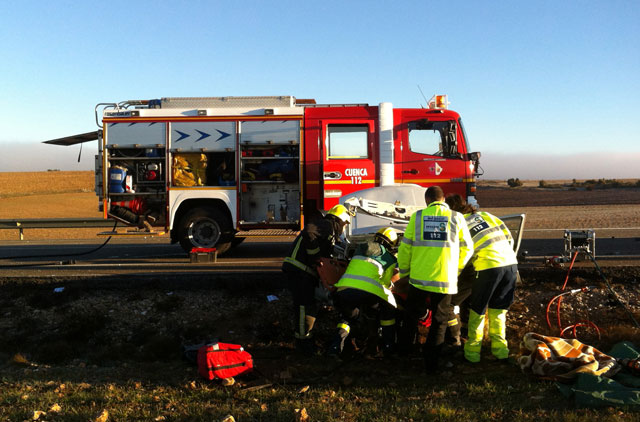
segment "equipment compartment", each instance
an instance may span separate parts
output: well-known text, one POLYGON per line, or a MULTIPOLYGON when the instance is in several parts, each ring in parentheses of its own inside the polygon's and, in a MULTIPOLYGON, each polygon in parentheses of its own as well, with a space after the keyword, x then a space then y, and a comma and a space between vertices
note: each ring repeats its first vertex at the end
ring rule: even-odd
POLYGON ((298 225, 300 222, 300 176, 299 145, 290 143, 278 144, 271 142, 260 144, 246 143, 241 146, 240 168, 241 224, 298 225))
POLYGON ((109 215, 126 223, 147 229, 156 224, 164 225, 164 220, 166 196, 166 162, 164 145, 141 145, 121 147, 114 145, 107 145, 106 164, 108 171, 108 191, 107 189, 109 215))
POLYGON ((280 223, 299 224, 300 218, 300 191, 297 183, 285 184, 247 184, 243 185, 243 198, 241 212, 244 222, 261 223, 269 223, 276 224, 280 223))
POLYGON ((191 152, 187 153, 177 152, 172 154, 172 185, 177 187, 190 186, 235 186, 235 151, 222 152, 196 153, 191 152))
POLYGON ((152 148, 148 147, 126 148, 108 147, 107 161, 109 185, 108 191, 111 195, 118 194, 142 194, 166 192, 165 175, 165 147, 158 147, 152 148))

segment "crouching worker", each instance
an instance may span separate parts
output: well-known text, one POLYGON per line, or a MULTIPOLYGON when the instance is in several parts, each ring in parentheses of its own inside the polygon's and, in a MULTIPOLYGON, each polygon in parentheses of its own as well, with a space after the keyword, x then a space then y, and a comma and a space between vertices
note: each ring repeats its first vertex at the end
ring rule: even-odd
POLYGON ((485 315, 488 307, 489 335, 491 342, 491 352, 498 360, 507 359, 509 355, 508 344, 506 338, 506 315, 508 309, 513 302, 517 276, 517 258, 513 248, 514 241, 508 228, 499 218, 489 213, 477 211, 466 204, 464 200, 458 195, 453 195, 446 200, 452 209, 464 213, 466 221, 474 243, 474 250, 471 262, 476 272, 476 276, 473 282, 471 294, 468 327, 468 339, 464 346, 464 354, 466 359, 471 362, 479 362, 482 342, 484 333, 485 315))
POLYGON ((335 307, 340 313, 343 319, 338 325, 337 333, 328 351, 328 355, 339 356, 345 347, 345 341, 350 335, 354 338, 359 340, 367 337, 368 325, 365 320, 364 313, 372 310, 376 312, 380 323, 383 344, 382 349, 383 356, 388 356, 393 352, 395 345, 395 325, 396 303, 393 295, 390 290, 393 277, 397 275, 397 261, 392 252, 397 245, 398 237, 396 231, 390 227, 381 229, 374 235, 374 240, 359 245, 344 274, 335 285, 336 290, 333 297, 335 307))
POLYGON ((320 258, 331 258, 334 245, 342 233, 345 225, 350 223, 350 214, 343 205, 336 205, 328 211, 323 218, 308 224, 304 228, 294 241, 288 256, 284 260, 282 269, 287 278, 288 286, 293 298, 294 314, 294 336, 296 340, 296 348, 306 354, 313 354, 315 350, 312 335, 317 313, 317 306, 315 296, 315 289, 319 284, 319 278, 317 268, 320 258))

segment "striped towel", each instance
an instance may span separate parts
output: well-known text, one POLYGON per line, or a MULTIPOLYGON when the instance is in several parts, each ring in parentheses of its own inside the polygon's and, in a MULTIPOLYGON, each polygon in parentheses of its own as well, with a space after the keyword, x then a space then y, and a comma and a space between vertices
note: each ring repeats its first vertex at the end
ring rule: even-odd
POLYGON ((535 333, 526 333, 523 339, 522 347, 531 354, 524 354, 517 359, 522 371, 531 373, 537 376, 564 382, 572 381, 580 373, 586 373, 601 376, 611 377, 617 373, 621 368, 616 359, 603 353, 591 346, 582 343, 575 339, 567 339, 546 336, 535 333))

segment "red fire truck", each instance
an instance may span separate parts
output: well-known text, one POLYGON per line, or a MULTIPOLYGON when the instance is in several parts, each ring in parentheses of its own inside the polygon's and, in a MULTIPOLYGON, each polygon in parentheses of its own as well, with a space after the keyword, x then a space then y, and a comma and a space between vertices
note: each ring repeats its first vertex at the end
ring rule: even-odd
POLYGON ((268 230, 288 234, 301 229, 305 219, 338 203, 340 198, 368 188, 397 184, 440 185, 448 193, 458 193, 474 204, 479 153, 469 151, 467 138, 459 114, 448 109, 447 96, 434 96, 426 108, 394 108, 389 102, 373 106, 365 104, 322 104, 289 96, 269 97, 164 98, 155 100, 132 100, 119 103, 101 103, 96 106, 96 122, 101 129, 94 132, 48 141, 52 144, 69 145, 97 139, 99 146, 96 158, 96 191, 105 218, 112 218, 151 234, 169 230, 172 242, 179 242, 187 252, 195 247, 216 248, 220 254, 242 240, 242 235, 250 230, 268 230))

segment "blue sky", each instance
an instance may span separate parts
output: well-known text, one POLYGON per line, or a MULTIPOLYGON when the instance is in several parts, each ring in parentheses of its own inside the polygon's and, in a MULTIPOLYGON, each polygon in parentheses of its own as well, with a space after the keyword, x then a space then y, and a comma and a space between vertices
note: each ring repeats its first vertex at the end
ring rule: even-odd
POLYGON ((483 152, 483 167, 487 178, 639 177, 640 150, 640 2, 636 1, 503 1, 490 2, 376 1, 240 1, 228 2, 206 1, 174 2, 142 1, 122 2, 27 1, 7 3, 0 10, 0 41, 3 53, 0 68, 0 171, 92 168, 95 145, 86 145, 82 163, 76 163, 79 147, 68 148, 40 145, 39 141, 95 130, 94 108, 97 103, 176 96, 292 95, 325 103, 392 102, 397 108, 425 105, 418 84, 428 98, 435 93, 448 93, 452 108, 462 114, 473 149, 483 152))

